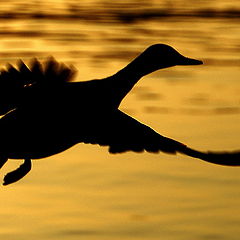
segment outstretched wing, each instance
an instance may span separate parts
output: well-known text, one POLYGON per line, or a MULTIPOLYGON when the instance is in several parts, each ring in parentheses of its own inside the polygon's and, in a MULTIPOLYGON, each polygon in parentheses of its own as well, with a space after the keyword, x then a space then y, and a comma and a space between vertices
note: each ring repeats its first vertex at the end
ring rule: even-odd
POLYGON ((98 133, 99 134, 86 137, 83 142, 87 143, 98 144, 104 146, 109 146, 109 153, 120 153, 128 151, 140 152, 144 151, 156 153, 160 151, 167 153, 173 154, 180 153, 196 158, 202 159, 202 160, 217 164, 233 166, 240 166, 240 151, 230 152, 202 152, 189 148, 185 145, 179 142, 169 138, 162 136, 149 127, 139 122, 133 118, 118 110, 113 114, 112 114, 107 124, 104 125, 98 133))
POLYGON ((32 89, 43 86, 45 87, 49 85, 50 86, 61 84, 72 80, 76 72, 76 71, 72 66, 68 67, 62 63, 58 63, 54 58, 49 57, 46 62, 42 64, 36 59, 32 59, 28 67, 20 59, 16 68, 9 64, 6 67, 6 69, 1 69, 0 72, 0 116, 15 108, 21 105, 27 97, 27 93, 32 89))

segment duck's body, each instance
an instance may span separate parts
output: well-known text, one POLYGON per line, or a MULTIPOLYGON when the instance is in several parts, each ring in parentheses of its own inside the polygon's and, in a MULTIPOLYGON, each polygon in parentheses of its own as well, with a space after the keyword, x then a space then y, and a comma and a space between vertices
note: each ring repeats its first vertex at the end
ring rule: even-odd
MULTIPOLYGON (((41 70, 39 63, 35 60, 30 71, 25 65, 19 66, 20 70, 13 76, 19 80, 25 76, 31 80, 20 89, 20 93, 16 93, 18 97, 11 102, 3 104, 2 110, 0 105, 0 112, 6 113, 0 120, 0 165, 4 164, 8 159, 25 159, 25 163, 18 169, 6 175, 5 180, 5 185, 16 181, 23 177, 31 168, 31 159, 43 158, 59 153, 80 142, 109 146, 110 153, 118 153, 128 151, 140 152, 145 150, 149 152, 156 152, 161 151, 169 153, 179 152, 215 163, 230 165, 238 165, 239 153, 234 153, 231 161, 227 162, 228 154, 213 154, 203 153, 190 149, 180 142, 161 136, 153 130, 122 112, 118 108, 122 100, 140 78, 147 74, 159 69, 176 65, 197 65, 203 62, 187 58, 181 55, 174 49, 166 45, 158 44, 150 47, 127 66, 112 76, 101 80, 94 80, 83 82, 69 82, 68 78, 72 71, 50 59, 45 70, 41 70), (62 83, 53 82, 48 83, 49 79, 57 79, 62 78, 62 83), (34 77, 40 79, 35 83, 34 77), (43 78, 43 83, 39 83, 43 78), (217 159, 221 155, 222 159, 217 159)), ((10 67, 4 80, 9 77, 14 70, 10 67)), ((1 73, 0 78, 0 88, 1 84, 1 73)))
MULTIPOLYGON (((87 82, 77 82, 67 83, 56 89, 54 94, 44 94, 44 101, 38 102, 38 100, 26 106, 17 109, 8 113, 0 121, 0 128, 1 134, 0 145, 5 151, 1 154, 11 159, 37 159, 47 157, 63 151, 80 142, 111 146, 111 152, 123 152, 128 150, 143 151, 144 146, 139 149, 135 148, 131 149, 131 145, 136 145, 148 137, 137 131, 133 132, 132 136, 133 126, 138 122, 118 109, 119 102, 111 101, 112 97, 105 88, 95 87, 99 84, 95 81, 101 82, 106 80, 96 80, 87 82), (131 126, 126 126, 126 119, 128 119, 130 125, 135 121, 137 122, 131 126), (143 136, 139 138, 138 133, 143 136), (88 94, 93 93, 94 95, 88 94)), ((153 150, 158 151, 159 149, 153 150)))
POLYGON ((91 127, 90 121, 93 119, 99 118, 100 114, 99 107, 94 110, 93 104, 88 101, 89 95, 84 99, 82 94, 86 95, 86 89, 81 87, 77 83, 77 87, 80 91, 75 95, 76 88, 75 83, 66 83, 56 88, 53 93, 41 93, 41 95, 30 99, 33 101, 8 113, 0 119, 0 129, 1 135, 0 144, 2 151, 2 155, 12 159, 24 159, 26 158, 35 159, 47 157, 65 150, 78 142, 81 135, 80 133, 91 127), (83 103, 87 100, 92 109, 87 109, 83 103), (77 105, 77 99, 80 100, 77 105))

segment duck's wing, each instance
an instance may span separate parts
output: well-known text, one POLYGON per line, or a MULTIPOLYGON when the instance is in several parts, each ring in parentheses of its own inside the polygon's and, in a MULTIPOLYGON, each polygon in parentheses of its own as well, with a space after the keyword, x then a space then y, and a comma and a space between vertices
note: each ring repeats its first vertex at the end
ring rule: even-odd
POLYGON ((27 95, 31 96, 31 90, 38 88, 40 91, 45 88, 49 86, 53 87, 62 83, 71 81, 75 75, 76 71, 72 66, 69 67, 64 64, 57 62, 54 58, 50 57, 42 64, 36 59, 32 59, 28 67, 23 61, 19 60, 16 69, 13 65, 8 64, 5 69, 0 69, 0 115, 2 115, 13 109, 18 107, 22 104, 27 101, 31 101, 27 95))
POLYGON ((118 110, 116 113, 111 116, 108 124, 104 125, 101 130, 97 135, 91 136, 86 137, 84 142, 87 143, 98 144, 104 146, 109 146, 109 153, 120 153, 128 151, 140 152, 144 151, 156 153, 160 151, 172 154, 181 153, 192 157, 197 158, 213 163, 222 165, 235 166, 240 166, 240 151, 230 152, 202 152, 189 148, 185 145, 179 142, 169 138, 162 136, 149 127, 139 122, 133 118, 122 112, 118 110))

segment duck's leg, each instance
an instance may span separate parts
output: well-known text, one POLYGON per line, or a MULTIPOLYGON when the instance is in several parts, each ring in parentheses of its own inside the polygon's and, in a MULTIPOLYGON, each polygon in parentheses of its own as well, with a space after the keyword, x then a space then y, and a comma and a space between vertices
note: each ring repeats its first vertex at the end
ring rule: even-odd
POLYGON ((20 166, 20 167, 13 171, 8 173, 5 175, 3 185, 7 185, 15 182, 19 180, 25 176, 31 169, 31 159, 25 159, 23 164, 21 165, 20 166))

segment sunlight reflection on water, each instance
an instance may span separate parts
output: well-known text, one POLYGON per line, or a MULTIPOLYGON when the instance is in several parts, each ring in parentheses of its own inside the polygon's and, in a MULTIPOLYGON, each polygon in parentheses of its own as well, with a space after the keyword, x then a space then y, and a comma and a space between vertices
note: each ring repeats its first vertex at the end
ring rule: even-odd
MULTIPOLYGON (((21 58, 27 62, 33 57, 44 59, 50 55, 61 61, 74 65, 78 70, 77 81, 104 77, 115 73, 149 45, 160 42, 172 45, 186 56, 199 58, 205 62, 203 66, 171 68, 151 74, 143 79, 124 101, 121 107, 125 111, 162 134, 182 141, 193 147, 203 149, 235 149, 239 147, 240 91, 239 77, 240 73, 239 44, 240 33, 238 11, 229 12, 235 1, 213 1, 208 5, 204 5, 202 1, 191 1, 193 12, 200 14, 200 9, 206 9, 198 17, 180 16, 189 10, 184 1, 176 1, 174 11, 167 11, 166 6, 158 1, 141 1, 138 8, 134 5, 127 5, 121 9, 112 2, 104 1, 68 1, 68 9, 65 1, 31 1, 23 6, 20 1, 10 1, 1 8, 0 33, 0 63, 3 67, 7 61, 15 65, 17 59, 21 58), (156 16, 143 15, 146 8, 156 16), (82 17, 72 18, 81 11, 82 17), (213 14, 209 17, 203 15, 203 13, 213 14), (217 17, 211 9, 217 10, 217 17), (164 13, 172 16, 159 16, 164 13), (36 9, 36 3, 42 8, 36 9), (102 8, 104 3, 109 8, 102 8)), ((239 169, 214 166, 181 156, 176 156, 130 153, 119 155, 109 155, 106 148, 100 148, 96 146, 79 145, 63 153, 41 161, 35 161, 32 172, 19 183, 2 189, 1 204, 0 237, 8 240, 21 239, 102 239, 134 239, 205 240, 209 239, 238 240, 240 219, 239 169)), ((3 168, 3 174, 18 165, 18 162, 13 161, 3 168)), ((126 3, 130 1, 120 1, 126 3)))

